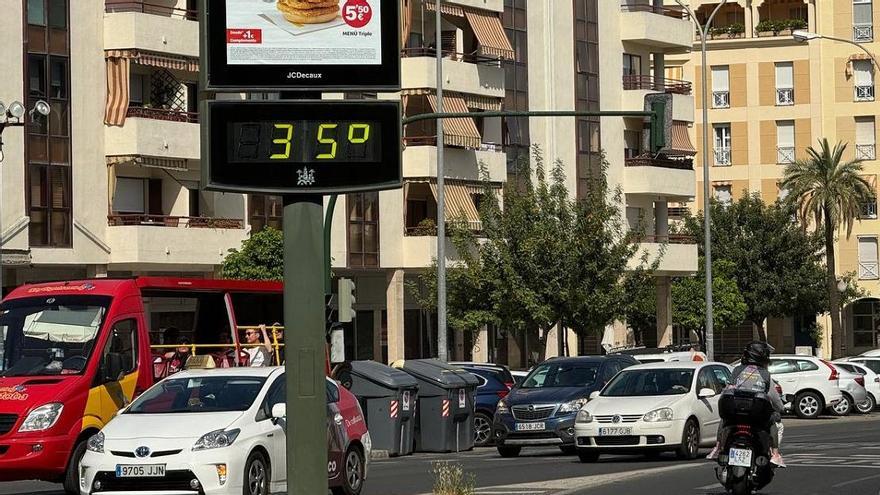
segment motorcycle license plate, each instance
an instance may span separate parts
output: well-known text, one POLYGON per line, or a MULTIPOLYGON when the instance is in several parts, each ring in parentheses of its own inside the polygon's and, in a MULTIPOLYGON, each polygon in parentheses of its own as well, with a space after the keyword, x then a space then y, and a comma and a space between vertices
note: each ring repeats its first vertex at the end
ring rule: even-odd
POLYGON ((744 449, 739 449, 731 448, 729 454, 728 466, 748 467, 746 468, 751 467, 753 451, 744 449))
POLYGON ((533 423, 517 423, 515 427, 516 431, 544 431, 546 427, 544 422, 535 422, 533 423))
POLYGON ((165 477, 166 465, 162 464, 142 465, 134 465, 116 464, 116 478, 143 477, 165 477))
POLYGON ((599 436, 632 436, 632 427, 605 427, 598 430, 599 436))

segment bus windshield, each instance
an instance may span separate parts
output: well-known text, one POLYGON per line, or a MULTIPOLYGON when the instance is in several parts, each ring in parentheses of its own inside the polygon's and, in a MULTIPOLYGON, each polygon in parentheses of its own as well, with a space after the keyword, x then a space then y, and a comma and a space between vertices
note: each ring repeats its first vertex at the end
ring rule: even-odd
POLYGON ((41 297, 11 300, 0 305, 0 376, 64 375, 81 374, 85 369, 112 298, 99 296, 58 296, 54 297, 41 297))

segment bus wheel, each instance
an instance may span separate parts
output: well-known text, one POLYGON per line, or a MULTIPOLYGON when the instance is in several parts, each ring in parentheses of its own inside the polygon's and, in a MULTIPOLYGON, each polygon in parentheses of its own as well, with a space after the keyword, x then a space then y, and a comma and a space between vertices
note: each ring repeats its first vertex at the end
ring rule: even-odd
POLYGON ((80 493, 79 467, 86 450, 87 445, 87 441, 83 440, 77 444, 72 452, 63 480, 63 488, 68 495, 79 495, 80 493))

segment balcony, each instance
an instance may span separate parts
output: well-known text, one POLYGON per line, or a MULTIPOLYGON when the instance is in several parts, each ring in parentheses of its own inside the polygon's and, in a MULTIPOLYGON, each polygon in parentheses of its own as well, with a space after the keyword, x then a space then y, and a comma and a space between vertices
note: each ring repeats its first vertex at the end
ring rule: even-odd
POLYGON ((855 144, 855 154, 857 160, 874 160, 876 156, 875 144, 855 144))
POLYGON ((197 114, 139 107, 129 107, 124 126, 105 126, 105 154, 109 156, 118 155, 143 155, 161 158, 173 158, 198 160, 200 156, 200 134, 197 114))
POLYGON ((794 146, 788 146, 784 147, 777 147, 777 164, 784 165, 791 164, 796 161, 796 152, 794 146))
MULTIPOLYGON (((444 154, 445 173, 446 177, 475 181, 480 179, 480 164, 486 167, 490 181, 497 182, 506 181, 507 173, 506 154, 502 152, 500 145, 483 143, 483 149, 473 150, 445 147, 444 154)), ((403 153, 403 177, 437 177, 437 152, 435 135, 426 137, 409 137, 405 138, 406 147, 403 153)))
POLYGON ((199 58, 199 24, 196 20, 196 12, 163 5, 134 2, 109 2, 105 4, 104 29, 104 49, 136 49, 199 58))
POLYGON ((696 178, 691 158, 676 160, 645 157, 629 158, 625 161, 624 178, 624 192, 628 195, 645 195, 655 197, 665 197, 672 201, 688 201, 696 195, 696 178))
POLYGON ((170 268, 184 266, 191 270, 194 265, 213 266, 219 265, 230 248, 238 248, 247 235, 241 219, 200 218, 144 215, 112 215, 108 217, 107 242, 111 249, 110 263, 120 269, 127 265, 135 265, 152 264, 170 268))
POLYGON ((794 92, 793 88, 776 88, 776 106, 789 106, 794 105, 794 92))
POLYGON ((855 85, 854 88, 854 101, 860 102, 865 101, 874 101, 875 97, 875 91, 873 85, 855 85))
POLYGON ((673 94, 688 95, 692 95, 692 84, 688 81, 656 77, 648 75, 623 75, 623 90, 643 90, 673 94))
POLYGON ((653 48, 666 48, 674 52, 684 52, 692 47, 692 26, 689 16, 681 10, 644 4, 630 5, 621 5, 621 41, 637 43, 649 46, 653 48))
MULTIPOLYGON (((489 58, 477 55, 452 52, 444 52, 443 67, 443 74, 446 80, 444 90, 495 98, 504 98, 504 73, 497 58, 489 58)), ((437 88, 435 50, 426 48, 409 48, 402 51, 402 85, 403 89, 418 88, 437 88)))
POLYGON ((730 107, 730 96, 729 91, 713 91, 712 108, 717 109, 725 109, 730 107))
POLYGON ((664 92, 672 95, 673 120, 689 122, 694 122, 694 98, 692 94, 692 86, 690 82, 686 81, 637 75, 624 75, 622 82, 623 92, 622 99, 623 109, 639 111, 644 110, 645 96, 652 93, 664 92))
POLYGON ((664 236, 647 236, 641 239, 638 251, 629 264, 630 268, 635 268, 645 254, 649 262, 660 259, 655 275, 662 276, 690 276, 697 272, 698 257, 696 241, 691 236, 673 235, 664 236))
POLYGON ((731 148, 715 148, 714 152, 715 158, 715 166, 731 166, 731 148))

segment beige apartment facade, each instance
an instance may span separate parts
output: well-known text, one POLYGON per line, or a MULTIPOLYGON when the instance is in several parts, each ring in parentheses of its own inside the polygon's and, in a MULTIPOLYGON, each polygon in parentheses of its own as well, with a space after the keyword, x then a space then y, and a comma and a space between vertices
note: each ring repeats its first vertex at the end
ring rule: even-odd
MULTIPOLYGON (((801 29, 858 43, 873 54, 878 48, 873 31, 878 11, 876 2, 857 0, 739 0, 730 2, 719 11, 708 44, 708 88, 701 88, 700 77, 702 69, 698 42, 687 56, 675 59, 667 73, 685 74, 696 82, 696 106, 701 111, 701 92, 706 89, 709 102, 711 189, 716 199, 727 201, 746 193, 759 193, 768 204, 786 196, 780 185, 786 164, 806 157, 806 147, 816 146, 820 138, 847 143, 846 159, 862 158, 866 177, 876 188, 876 177, 880 169, 876 154, 877 129, 875 123, 878 107, 874 97, 875 70, 869 57, 857 46, 820 38, 804 44, 791 38, 792 29, 801 29)), ((847 354, 853 354, 877 347, 880 286, 877 271, 877 240, 880 230, 875 203, 867 204, 849 239, 844 231, 838 232, 837 273, 853 273, 870 296, 844 307, 843 316, 847 354)), ((792 352, 795 346, 812 346, 807 329, 813 319, 806 315, 799 317, 767 320, 768 338, 777 348, 792 352)), ((720 344, 733 349, 755 335, 749 325, 727 331, 720 344)), ((694 141, 697 146, 697 189, 702 191, 702 122, 694 125, 694 141)), ((830 356, 830 320, 826 317, 818 319, 825 332, 821 348, 823 355, 830 356)), ((690 1, 702 21, 719 2, 690 1)), ((701 193, 692 205, 695 210, 703 209, 701 193)))

